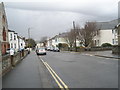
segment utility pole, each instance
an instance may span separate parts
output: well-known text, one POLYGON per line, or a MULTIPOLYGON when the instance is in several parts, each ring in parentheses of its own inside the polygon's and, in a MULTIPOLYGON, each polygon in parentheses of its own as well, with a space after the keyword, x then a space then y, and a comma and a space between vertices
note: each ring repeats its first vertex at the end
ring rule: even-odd
POLYGON ((75 52, 77 52, 76 41, 76 31, 75 22, 73 20, 73 26, 74 32, 75 44, 74 42, 75 46, 75 52))
POLYGON ((28 45, 29 49, 28 53, 30 53, 30 28, 28 28, 28 45))

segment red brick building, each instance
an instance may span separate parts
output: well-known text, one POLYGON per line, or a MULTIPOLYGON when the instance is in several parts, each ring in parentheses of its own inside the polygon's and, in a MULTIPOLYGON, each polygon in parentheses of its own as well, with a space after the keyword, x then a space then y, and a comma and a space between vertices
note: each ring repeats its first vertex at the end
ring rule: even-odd
POLYGON ((2 54, 4 55, 6 53, 6 49, 9 48, 8 35, 8 27, 7 20, 5 12, 4 4, 2 3, 0 3, 0 40, 2 43, 1 42, 2 48, 2 54))

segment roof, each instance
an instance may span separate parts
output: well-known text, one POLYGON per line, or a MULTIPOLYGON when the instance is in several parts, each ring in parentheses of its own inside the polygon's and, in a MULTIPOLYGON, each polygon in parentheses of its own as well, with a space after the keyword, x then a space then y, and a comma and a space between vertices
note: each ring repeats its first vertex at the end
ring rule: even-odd
POLYGON ((113 20, 108 22, 96 22, 98 29, 104 30, 109 29, 114 29, 115 27, 118 23, 118 20, 120 19, 115 19, 117 20, 113 20))
POLYGON ((16 31, 10 30, 7 31, 10 32, 14 32, 16 31))

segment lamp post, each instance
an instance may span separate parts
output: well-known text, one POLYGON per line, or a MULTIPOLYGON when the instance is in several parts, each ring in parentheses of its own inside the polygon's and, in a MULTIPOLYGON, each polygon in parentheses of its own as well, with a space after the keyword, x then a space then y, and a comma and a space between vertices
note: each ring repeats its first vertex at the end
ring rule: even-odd
POLYGON ((76 31, 75 22, 73 20, 73 26, 74 32, 75 44, 74 42, 75 46, 75 52, 77 52, 76 40, 76 31))
POLYGON ((28 28, 28 46, 29 50, 28 53, 30 53, 30 28, 28 28))
POLYGON ((120 46, 120 23, 118 26, 118 46, 120 46))

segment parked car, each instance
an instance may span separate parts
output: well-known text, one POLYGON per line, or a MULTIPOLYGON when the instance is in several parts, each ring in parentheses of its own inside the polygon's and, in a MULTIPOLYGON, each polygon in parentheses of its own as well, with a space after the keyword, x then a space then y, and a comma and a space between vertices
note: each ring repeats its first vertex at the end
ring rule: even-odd
POLYGON ((54 48, 52 47, 50 47, 50 51, 54 51, 54 48))
POLYGON ((47 51, 50 51, 50 47, 47 47, 47 51))
POLYGON ((56 47, 52 50, 55 52, 60 52, 59 48, 57 47, 56 47))
POLYGON ((38 48, 36 51, 37 55, 46 55, 46 51, 45 48, 38 48))

